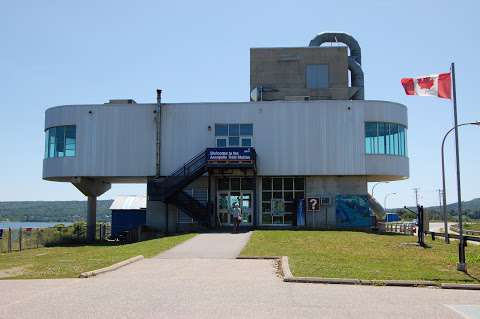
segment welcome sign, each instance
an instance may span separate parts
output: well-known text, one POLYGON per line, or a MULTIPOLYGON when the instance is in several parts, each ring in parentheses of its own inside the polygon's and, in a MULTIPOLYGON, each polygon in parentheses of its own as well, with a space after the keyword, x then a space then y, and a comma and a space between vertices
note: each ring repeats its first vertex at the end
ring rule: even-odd
POLYGON ((211 162, 224 161, 251 161, 253 160, 251 148, 247 147, 242 148, 240 147, 238 148, 211 148, 207 149, 207 161, 211 162))

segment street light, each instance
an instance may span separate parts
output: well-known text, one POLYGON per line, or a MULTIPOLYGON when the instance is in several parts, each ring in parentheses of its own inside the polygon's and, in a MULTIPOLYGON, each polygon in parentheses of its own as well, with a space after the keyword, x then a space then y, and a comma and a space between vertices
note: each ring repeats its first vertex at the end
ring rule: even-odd
POLYGON ((385 181, 383 182, 378 182, 373 185, 371 192, 371 196, 374 197, 374 190, 377 185, 384 183, 389 183, 389 181, 385 181))
MULTIPOLYGON (((448 221, 447 212, 446 195, 445 174, 444 151, 444 147, 445 141, 448 135, 457 128, 462 126, 471 125, 480 126, 480 120, 475 122, 471 122, 460 124, 455 127, 451 128, 444 136, 442 142, 441 148, 442 170, 442 182, 443 192, 442 190, 443 198, 443 209, 445 242, 449 244, 448 229, 448 221)), ((461 245, 463 245, 463 229, 462 222, 461 213, 459 210, 459 229, 460 235, 461 245)))
POLYGON ((384 209, 386 213, 387 210, 387 198, 391 195, 395 195, 398 193, 387 193, 384 198, 384 209))

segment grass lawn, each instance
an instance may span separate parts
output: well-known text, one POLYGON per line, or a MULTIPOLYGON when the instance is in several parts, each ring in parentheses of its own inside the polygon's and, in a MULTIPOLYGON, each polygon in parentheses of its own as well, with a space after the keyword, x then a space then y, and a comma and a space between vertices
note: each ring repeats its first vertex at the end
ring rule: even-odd
POLYGON ((436 241, 426 240, 429 248, 423 249, 412 244, 416 242, 416 237, 411 236, 390 234, 386 235, 349 231, 276 231, 255 231, 247 245, 242 252, 241 256, 250 256, 285 255, 289 257, 290 268, 295 276, 309 276, 335 278, 377 279, 430 280, 441 282, 465 282, 476 283, 480 282, 480 246, 471 244, 466 249, 469 276, 456 270, 458 244, 454 243, 448 245, 438 238, 436 241))
POLYGON ((480 223, 478 222, 474 222, 470 223, 466 223, 463 225, 466 230, 473 230, 480 231, 480 223))
POLYGON ((98 244, 78 246, 64 246, 34 249, 25 250, 20 252, 4 253, 0 255, 0 279, 51 278, 59 278, 78 277, 80 273, 106 267, 121 261, 138 255, 142 255, 147 258, 158 254, 182 242, 195 236, 195 234, 184 234, 186 235, 171 236, 130 244, 121 245, 103 244, 98 244))

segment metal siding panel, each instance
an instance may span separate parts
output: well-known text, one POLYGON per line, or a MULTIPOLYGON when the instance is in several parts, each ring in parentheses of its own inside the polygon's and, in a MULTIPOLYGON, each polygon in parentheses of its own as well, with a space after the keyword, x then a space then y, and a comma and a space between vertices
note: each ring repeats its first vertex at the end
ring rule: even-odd
POLYGON ((46 111, 46 127, 61 125, 76 125, 77 129, 76 148, 77 146, 76 157, 68 158, 57 158, 44 160, 44 177, 69 177, 80 176, 103 177, 124 177, 153 176, 155 168, 155 124, 153 118, 153 105, 83 105, 81 106, 68 106, 52 108, 46 111), (90 109, 93 113, 89 114, 90 109))
MULTIPOLYGON (((162 143, 161 158, 162 174, 167 175, 204 149, 215 145, 214 123, 254 123, 254 143, 258 156, 258 173, 264 175, 365 175, 372 170, 366 168, 364 145, 364 121, 385 121, 407 125, 406 107, 400 104, 380 101, 279 101, 267 102, 162 104, 162 143)), ((111 177, 120 179, 125 176, 142 177, 155 175, 155 126, 153 114, 155 104, 139 105, 118 105, 68 106, 49 109, 46 113, 46 127, 56 125, 77 125, 77 157, 44 160, 44 177, 77 176, 111 177), (89 109, 93 110, 93 115, 88 114, 89 109)), ((384 162, 385 169, 393 175, 398 174, 400 170, 384 162)), ((405 163, 401 172, 405 173, 405 163)))

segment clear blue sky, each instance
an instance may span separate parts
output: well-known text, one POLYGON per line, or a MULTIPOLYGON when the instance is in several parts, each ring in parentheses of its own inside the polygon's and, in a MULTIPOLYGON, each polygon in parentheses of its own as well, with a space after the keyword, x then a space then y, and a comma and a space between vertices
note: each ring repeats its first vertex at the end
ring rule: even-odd
MULTIPOLYGON (((138 102, 155 102, 155 88, 163 88, 166 102, 233 101, 247 101, 249 97, 249 47, 306 46, 314 35, 323 31, 343 31, 354 35, 362 47, 362 59, 366 82, 366 98, 395 101, 406 104, 409 110, 408 142, 410 162, 410 179, 377 186, 375 193, 382 203, 385 193, 396 192, 388 201, 388 208, 414 204, 413 187, 420 187, 420 200, 424 205, 438 204, 438 196, 434 191, 440 187, 440 145, 442 136, 453 124, 450 101, 435 98, 405 96, 399 82, 402 77, 449 71, 449 62, 456 61, 460 121, 480 120, 480 105, 477 98, 480 68, 478 56, 480 51, 478 19, 479 1, 288 1, 81 1, 2 1, 0 5, 0 127, 2 131, 0 142, 0 201, 15 200, 57 200, 84 199, 71 184, 42 181, 41 176, 44 141, 43 126, 45 108, 65 104, 102 103, 112 98, 133 98, 138 102)), ((479 152, 480 128, 468 127, 460 131, 463 197, 466 201, 479 196, 479 152)), ((447 144, 447 186, 449 203, 456 199, 453 144, 447 144)), ((145 193, 145 185, 115 185, 101 198, 112 198, 118 194, 145 193)))

